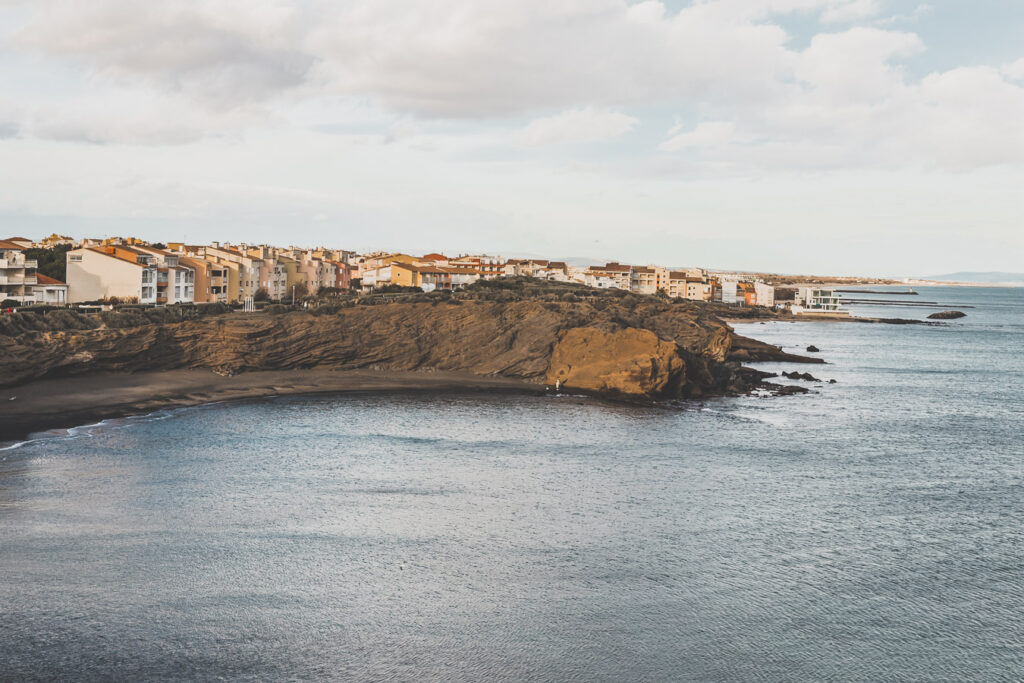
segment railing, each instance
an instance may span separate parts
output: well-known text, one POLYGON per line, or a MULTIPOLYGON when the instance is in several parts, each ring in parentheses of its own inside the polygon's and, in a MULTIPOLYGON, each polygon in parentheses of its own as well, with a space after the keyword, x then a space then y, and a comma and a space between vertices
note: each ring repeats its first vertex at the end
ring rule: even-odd
POLYGON ((29 285, 34 285, 38 283, 37 276, 34 275, 30 276, 24 276, 24 284, 29 285))
POLYGON ((17 258, 9 258, 7 259, 0 259, 0 269, 10 269, 33 268, 37 267, 37 260, 24 260, 17 258))
POLYGON ((24 277, 17 276, 13 277, 7 276, 0 276, 0 285, 23 285, 26 283, 24 277))
POLYGON ((27 268, 37 268, 38 266, 38 261, 36 260, 25 260, 24 263, 24 267, 27 268))

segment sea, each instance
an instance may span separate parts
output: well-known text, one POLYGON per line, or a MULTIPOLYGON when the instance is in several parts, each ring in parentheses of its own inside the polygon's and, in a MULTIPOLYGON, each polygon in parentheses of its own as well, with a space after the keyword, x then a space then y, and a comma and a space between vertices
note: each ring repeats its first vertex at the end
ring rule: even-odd
POLYGON ((760 364, 761 369, 809 372, 819 381, 790 380, 811 389, 804 396, 723 398, 659 406, 626 405, 566 394, 402 393, 271 398, 174 410, 43 435, 0 452, 0 680, 707 681, 1020 681, 1024 675, 1024 289, 920 287, 916 296, 845 294, 889 303, 852 306, 855 315, 918 318, 947 307, 968 316, 934 326, 777 321, 737 325, 739 332, 798 352, 815 345, 826 365, 760 364), (901 306, 913 299, 938 306, 901 306))

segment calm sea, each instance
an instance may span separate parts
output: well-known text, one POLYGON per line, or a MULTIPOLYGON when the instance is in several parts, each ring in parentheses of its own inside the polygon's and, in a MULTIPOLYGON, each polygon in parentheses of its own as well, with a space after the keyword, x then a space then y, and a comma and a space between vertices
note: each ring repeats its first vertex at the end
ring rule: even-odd
MULTIPOLYGON (((969 317, 940 327, 807 323, 744 324, 740 331, 796 351, 816 344, 829 365, 794 367, 838 384, 809 384, 812 394, 791 397, 718 399, 673 409, 630 407, 576 397, 405 394, 276 399, 202 407, 79 429, 0 452, 0 679, 251 679, 314 678, 364 680, 1012 681, 1024 676, 1024 289, 922 289, 919 298, 962 307, 969 317)), ((918 318, 936 309, 871 309, 860 313, 918 318)))

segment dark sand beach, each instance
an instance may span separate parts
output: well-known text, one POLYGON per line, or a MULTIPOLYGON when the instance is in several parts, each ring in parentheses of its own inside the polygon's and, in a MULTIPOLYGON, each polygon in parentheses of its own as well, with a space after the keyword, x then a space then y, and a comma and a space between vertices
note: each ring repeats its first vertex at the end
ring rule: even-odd
POLYGON ((161 409, 276 395, 348 392, 401 391, 503 391, 536 392, 544 390, 541 385, 513 379, 481 376, 455 372, 418 372, 312 369, 248 372, 228 377, 218 375, 207 369, 184 369, 135 373, 98 373, 41 380, 15 387, 0 389, 0 444, 21 439, 33 433, 49 429, 71 427, 113 418, 144 414, 161 409))

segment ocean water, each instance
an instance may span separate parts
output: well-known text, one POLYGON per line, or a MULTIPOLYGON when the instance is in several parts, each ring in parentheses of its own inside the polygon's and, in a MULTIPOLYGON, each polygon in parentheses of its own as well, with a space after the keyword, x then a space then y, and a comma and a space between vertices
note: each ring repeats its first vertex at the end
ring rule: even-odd
MULTIPOLYGON (((83 428, 0 452, 0 680, 214 679, 703 681, 1016 681, 1024 675, 1024 289, 923 289, 921 298, 964 306, 969 317, 936 327, 803 322, 742 325, 740 331, 796 351, 815 343, 827 366, 762 365, 771 369, 806 371, 837 384, 805 383, 813 393, 792 397, 718 399, 672 407, 625 406, 572 396, 396 394, 281 398, 200 407, 83 428)), ((935 309, 865 309, 857 313, 919 318, 935 309)))

